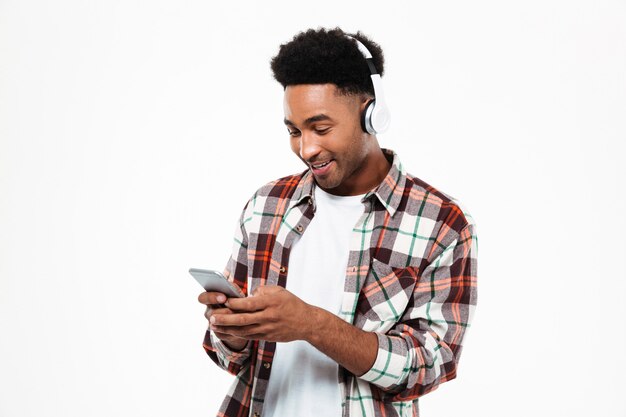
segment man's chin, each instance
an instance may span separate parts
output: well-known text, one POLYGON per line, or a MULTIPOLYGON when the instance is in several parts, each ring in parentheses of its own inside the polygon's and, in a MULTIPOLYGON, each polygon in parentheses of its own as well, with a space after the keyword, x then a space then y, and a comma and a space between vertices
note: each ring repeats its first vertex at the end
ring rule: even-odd
POLYGON ((317 185, 323 189, 329 191, 337 187, 338 187, 339 183, 338 182, 328 178, 319 178, 314 175, 314 178, 317 185))

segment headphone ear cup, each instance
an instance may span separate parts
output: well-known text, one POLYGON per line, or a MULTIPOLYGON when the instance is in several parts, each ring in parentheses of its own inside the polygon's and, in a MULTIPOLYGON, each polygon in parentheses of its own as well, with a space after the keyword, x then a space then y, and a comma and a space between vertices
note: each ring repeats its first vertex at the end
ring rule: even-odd
POLYGON ((370 101, 369 101, 364 109, 361 114, 361 126, 363 131, 370 134, 375 134, 376 132, 372 125, 372 115, 375 105, 375 99, 370 101))
POLYGON ((369 116, 369 122, 372 129, 375 133, 383 133, 388 130, 390 123, 390 113, 387 107, 384 102, 379 103, 381 104, 375 106, 372 110, 372 112, 369 116))

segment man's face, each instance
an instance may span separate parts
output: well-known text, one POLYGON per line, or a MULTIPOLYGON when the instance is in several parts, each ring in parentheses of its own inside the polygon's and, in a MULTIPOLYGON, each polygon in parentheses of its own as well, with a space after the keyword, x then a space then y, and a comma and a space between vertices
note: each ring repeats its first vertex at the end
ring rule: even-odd
POLYGON ((367 173, 365 168, 367 156, 371 147, 368 135, 363 132, 360 125, 360 114, 366 103, 365 100, 353 95, 346 96, 337 94, 337 87, 333 84, 304 84, 289 86, 285 89, 284 101, 285 123, 289 131, 291 147, 293 151, 311 170, 318 185, 325 190, 335 195, 355 195, 364 192, 359 187, 367 173))

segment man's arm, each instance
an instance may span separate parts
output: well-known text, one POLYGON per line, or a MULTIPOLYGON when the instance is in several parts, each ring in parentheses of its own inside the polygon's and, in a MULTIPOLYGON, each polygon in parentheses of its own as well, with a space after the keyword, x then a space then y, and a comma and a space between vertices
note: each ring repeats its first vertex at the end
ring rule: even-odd
MULTIPOLYGON (((422 272, 413 290, 413 295, 399 322, 385 334, 377 334, 379 347, 374 366, 360 378, 377 386, 386 395, 387 401, 408 401, 419 397, 435 389, 442 383, 455 378, 464 336, 471 322, 476 301, 477 241, 474 223, 468 223, 455 239, 441 251, 433 255, 435 257, 422 272)), ((416 273, 408 268, 406 273, 416 273)))
POLYGON ((356 376, 360 376, 366 373, 373 365, 377 356, 378 348, 378 339, 375 333, 364 331, 348 323, 337 316, 323 309, 314 307, 311 321, 315 326, 315 330, 311 332, 305 340, 356 376))
POLYGON ((241 299, 231 298, 226 304, 235 314, 210 317, 211 328, 215 331, 251 340, 267 340, 275 342, 287 342, 297 340, 305 340, 355 375, 361 375, 371 368, 377 355, 378 340, 375 334, 361 330, 327 311, 308 304, 282 287, 276 286, 264 286, 258 288, 252 297, 241 299))
MULTIPOLYGON (((259 287, 254 296, 243 299, 230 299, 227 304, 236 314, 211 317, 211 329, 243 338, 285 342, 296 340, 306 340, 355 375, 375 385, 393 401, 410 400, 432 391, 442 383, 455 377, 464 334, 470 323, 476 301, 476 254, 477 246, 474 226, 470 224, 459 233, 457 238, 435 256, 420 276, 407 309, 398 323, 385 334, 365 332, 347 323, 330 313, 309 305, 283 288, 273 286, 259 287)), ((408 268, 406 273, 415 273, 408 268)))
MULTIPOLYGON (((238 338, 231 338, 225 335, 212 331, 209 327, 205 333, 203 347, 210 358, 222 368, 233 374, 238 374, 242 367, 246 365, 250 355, 251 343, 238 338)), ((241 214, 235 232, 232 253, 226 266, 224 273, 227 278, 239 286, 247 294, 247 277, 248 273, 247 260, 247 252, 248 242, 247 233, 244 225, 250 201, 248 201, 241 214)), ((208 318, 231 313, 229 308, 218 308, 217 304, 224 303, 219 301, 216 293, 204 292, 199 295, 198 301, 208 306, 204 316, 208 318)))

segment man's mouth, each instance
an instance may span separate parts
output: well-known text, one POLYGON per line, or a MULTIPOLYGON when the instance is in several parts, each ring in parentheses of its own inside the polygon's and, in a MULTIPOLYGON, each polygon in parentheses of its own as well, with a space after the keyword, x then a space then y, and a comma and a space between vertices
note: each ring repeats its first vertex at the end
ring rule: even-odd
POLYGON ((315 175, 319 177, 327 175, 334 165, 333 162, 335 161, 331 159, 327 161, 310 164, 312 170, 315 175))
POLYGON ((316 169, 320 169, 327 165, 332 161, 331 160, 324 162, 315 164, 311 164, 312 168, 316 169))

